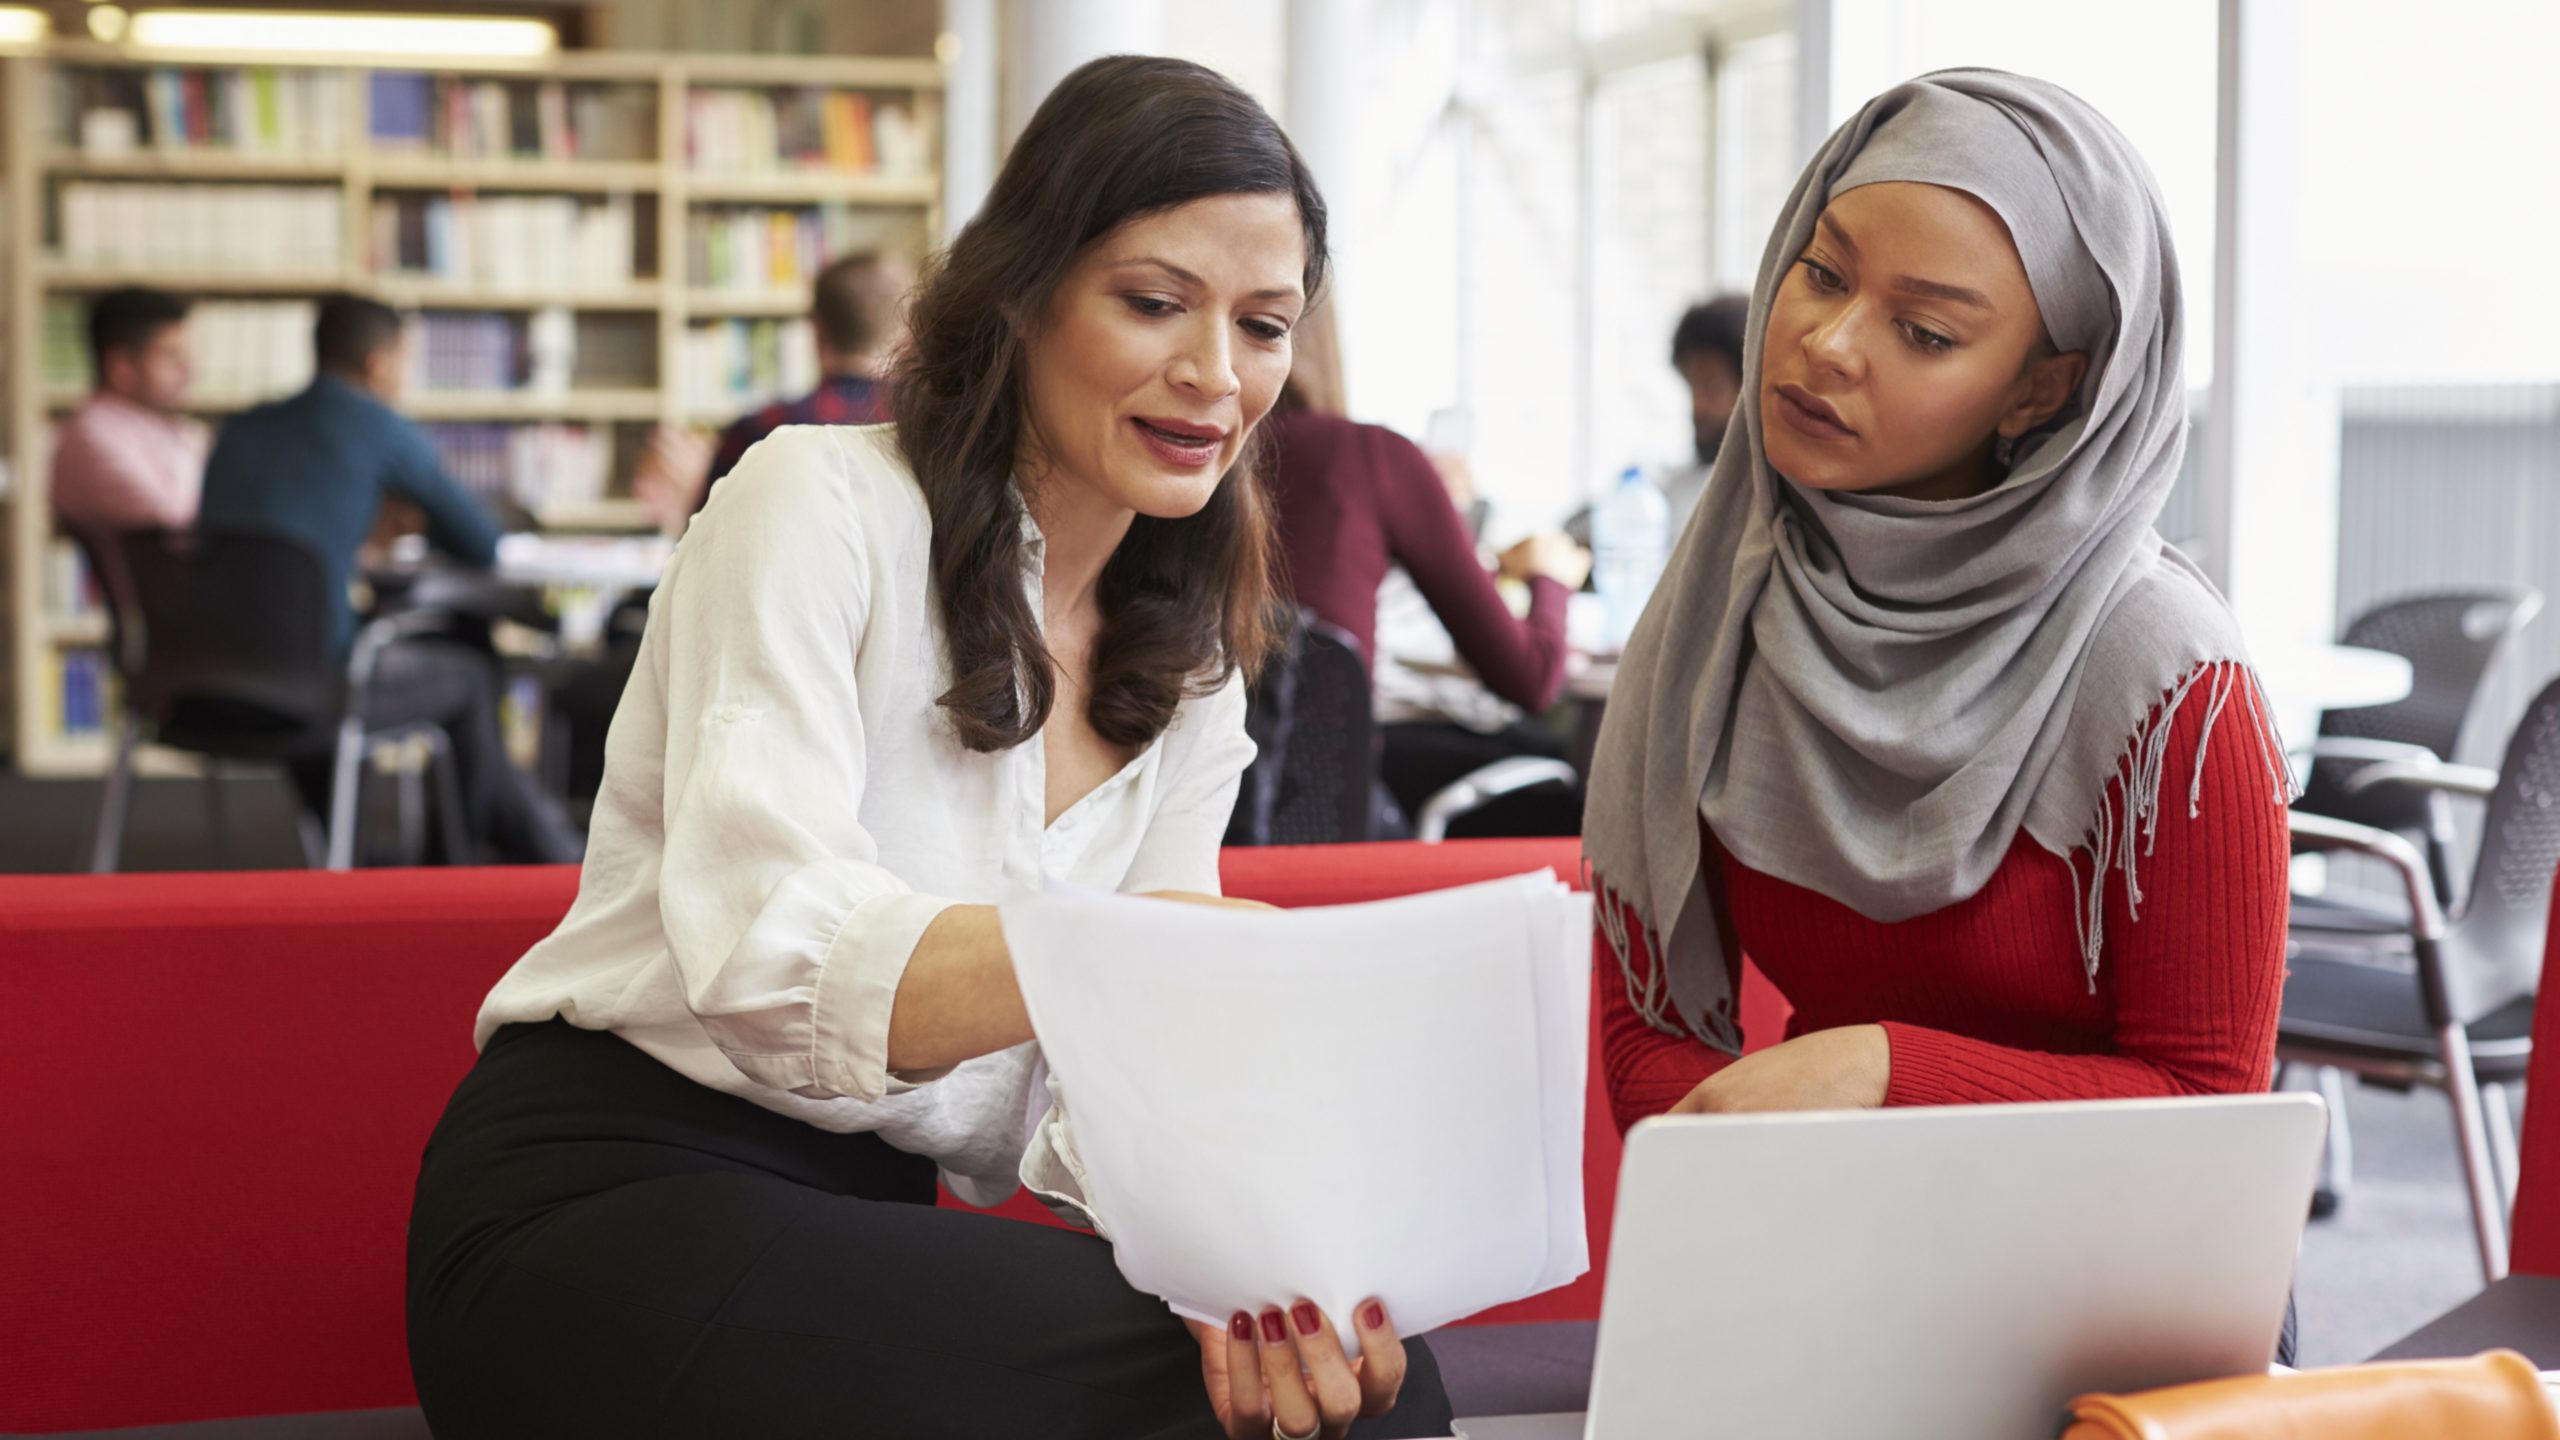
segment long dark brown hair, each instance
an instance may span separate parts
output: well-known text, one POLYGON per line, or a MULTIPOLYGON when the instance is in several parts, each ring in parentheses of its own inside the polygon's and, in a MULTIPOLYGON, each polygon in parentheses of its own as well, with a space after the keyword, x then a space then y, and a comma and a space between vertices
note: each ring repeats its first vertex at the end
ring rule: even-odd
MULTIPOLYGON (((1251 97, 1212 71, 1185 61, 1123 55, 1094 61, 1071 73, 1037 109, 979 213, 929 269, 912 304, 910 341, 893 374, 897 441, 918 478, 931 516, 930 560, 952 679, 938 700, 970 750, 1002 751, 1032 736, 1047 722, 1056 682, 1025 582, 1023 506, 1010 484, 1028 403, 1022 328, 1040 323, 1053 293, 1085 248, 1129 221, 1215 195, 1278 193, 1293 197, 1306 235, 1305 293, 1314 298, 1326 272, 1325 209, 1309 171, 1278 126, 1251 97)), ((1202 511, 1179 520, 1137 516, 1100 575, 1088 718, 1102 738, 1121 746, 1143 746, 1162 732, 1184 696, 1212 693, 1240 669, 1253 676, 1274 643, 1270 508, 1258 478, 1257 447, 1249 445, 1202 511)))

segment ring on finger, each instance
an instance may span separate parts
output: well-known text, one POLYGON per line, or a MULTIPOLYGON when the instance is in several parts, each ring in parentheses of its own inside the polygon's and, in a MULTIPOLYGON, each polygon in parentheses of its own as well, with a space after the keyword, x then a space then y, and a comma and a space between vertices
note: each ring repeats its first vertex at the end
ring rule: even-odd
POLYGON ((1284 1429, 1280 1420, 1276 1416, 1272 1423, 1272 1432, 1273 1440, 1317 1440, 1323 1429, 1322 1418, 1304 1434, 1292 1435, 1284 1429))

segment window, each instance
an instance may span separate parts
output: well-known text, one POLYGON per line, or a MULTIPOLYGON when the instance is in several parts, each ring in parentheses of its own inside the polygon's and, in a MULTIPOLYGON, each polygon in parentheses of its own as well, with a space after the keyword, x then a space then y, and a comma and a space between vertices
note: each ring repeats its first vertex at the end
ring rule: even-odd
POLYGON ((1677 463, 1692 451, 1688 391, 1669 363, 1669 339, 1683 309, 1705 295, 1709 285, 1708 94, 1706 57, 1693 53, 1603 76, 1592 97, 1593 263, 1590 279, 1590 461, 1605 469, 1677 463))
POLYGON ((1470 72, 1456 106, 1463 137, 1459 388, 1476 480, 1514 532, 1559 521, 1630 463, 1660 470, 1685 463, 1690 451, 1689 399, 1667 356, 1677 317, 1738 271, 1747 286, 1772 219, 1801 162, 1793 132, 1794 52, 1786 8, 1751 0, 1482 0, 1470 12, 1470 72))
POLYGON ((1569 75, 1551 75, 1520 85, 1475 112, 1469 140, 1466 215, 1461 231, 1464 323, 1463 403, 1472 420, 1470 455, 1479 489, 1517 523, 1534 525, 1560 518, 1579 464, 1580 373, 1578 95, 1569 75))
POLYGON ((1798 133, 1796 37, 1784 32, 1744 41, 1723 52, 1715 71, 1715 278, 1717 290, 1750 292, 1771 233, 1806 159, 1798 133))

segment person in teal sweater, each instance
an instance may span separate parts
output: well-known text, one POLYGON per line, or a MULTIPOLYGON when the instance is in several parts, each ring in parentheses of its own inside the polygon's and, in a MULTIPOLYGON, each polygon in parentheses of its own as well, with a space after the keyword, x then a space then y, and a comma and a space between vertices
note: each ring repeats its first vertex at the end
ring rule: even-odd
MULTIPOLYGON (((311 548, 327 575, 333 646, 342 657, 352 645, 358 618, 346 590, 383 500, 396 496, 413 504, 425 517, 429 545, 461 564, 484 568, 495 562, 500 523, 447 474, 425 434, 392 408, 405 376, 399 314, 373 300, 341 295, 322 303, 315 328, 317 377, 299 394, 245 411, 224 425, 207 462, 198 526, 207 529, 250 529, 291 536, 311 548)), ((506 756, 499 720, 500 673, 487 650, 448 639, 422 638, 397 643, 382 656, 368 698, 368 715, 378 723, 433 721, 451 737, 462 789, 465 834, 503 860, 535 863, 574 861, 584 848, 573 826, 506 756)), ((325 814, 331 778, 325 754, 292 767, 305 803, 325 814)))

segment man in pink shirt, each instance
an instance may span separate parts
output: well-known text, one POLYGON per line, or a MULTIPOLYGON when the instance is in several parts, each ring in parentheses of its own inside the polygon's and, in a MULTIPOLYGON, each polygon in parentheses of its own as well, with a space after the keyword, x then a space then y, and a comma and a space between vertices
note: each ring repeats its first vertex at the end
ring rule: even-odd
POLYGON ((206 427, 183 414, 193 366, 185 335, 186 301, 159 291, 132 287, 103 294, 91 305, 89 328, 96 389, 60 427, 52 463, 51 498, 58 525, 105 553, 115 535, 135 529, 192 527, 196 516, 208 443, 206 427))

